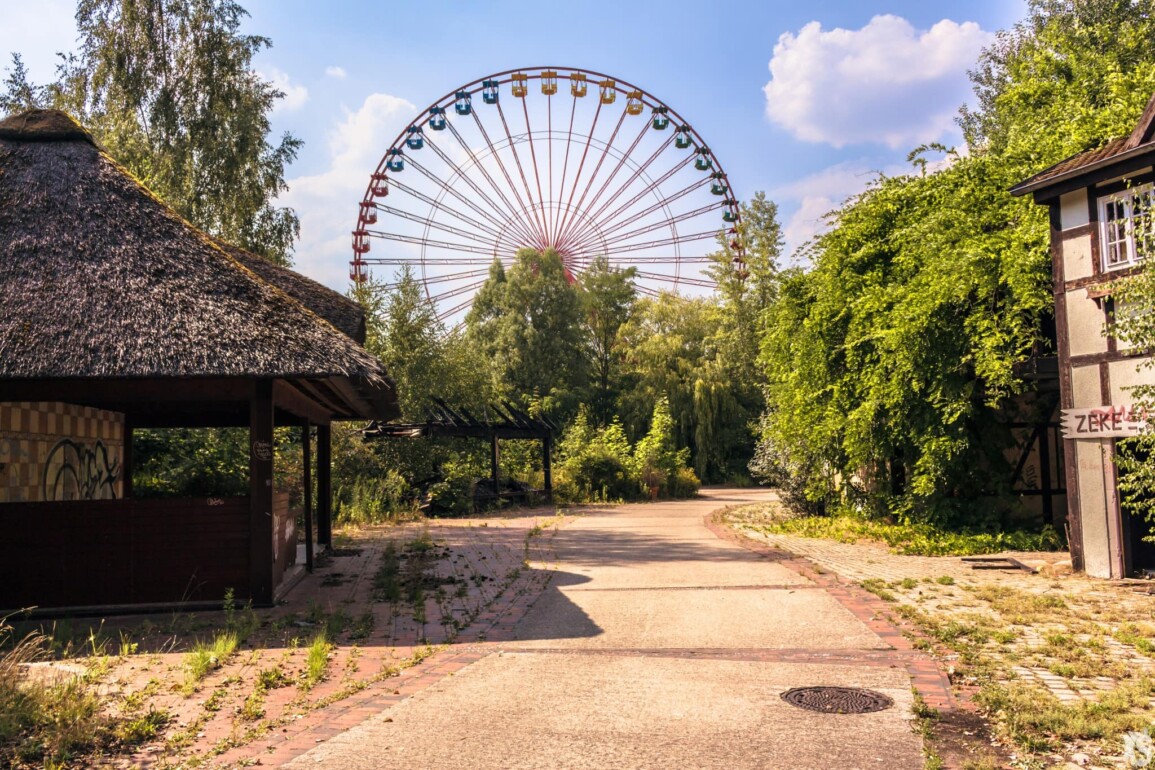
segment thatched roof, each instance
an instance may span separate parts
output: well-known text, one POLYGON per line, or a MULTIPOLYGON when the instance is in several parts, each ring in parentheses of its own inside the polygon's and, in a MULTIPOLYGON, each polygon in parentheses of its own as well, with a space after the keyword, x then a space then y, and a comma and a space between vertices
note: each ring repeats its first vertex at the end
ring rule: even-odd
POLYGON ((363 310, 359 304, 345 296, 297 272, 274 264, 262 257, 235 246, 218 241, 218 245, 233 258, 268 282, 279 288, 360 344, 364 343, 366 336, 366 324, 363 310))
POLYGON ((0 121, 0 380, 59 378, 116 378, 241 377, 349 380, 381 419, 397 416, 394 388, 380 362, 334 326, 347 327, 351 311, 306 278, 290 279, 285 270, 253 262, 259 257, 225 250, 166 206, 95 145, 88 133, 66 114, 55 111, 32 111, 0 121), (277 286, 308 300, 304 305, 277 286))

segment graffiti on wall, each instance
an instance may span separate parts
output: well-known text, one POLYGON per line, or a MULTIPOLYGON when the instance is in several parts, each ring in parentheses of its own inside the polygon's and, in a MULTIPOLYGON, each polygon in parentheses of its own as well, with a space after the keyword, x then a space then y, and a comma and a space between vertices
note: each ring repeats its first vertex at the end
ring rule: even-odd
POLYGON ((46 459, 42 477, 42 500, 47 501, 116 499, 116 483, 122 470, 119 458, 112 456, 103 442, 98 440, 90 447, 68 439, 62 439, 53 446, 46 459))

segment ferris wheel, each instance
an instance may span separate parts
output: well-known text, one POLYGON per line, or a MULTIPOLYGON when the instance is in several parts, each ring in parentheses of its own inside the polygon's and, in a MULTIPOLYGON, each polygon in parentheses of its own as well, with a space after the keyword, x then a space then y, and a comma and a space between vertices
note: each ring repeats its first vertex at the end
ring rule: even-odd
POLYGON ((445 95, 418 115, 390 145, 372 175, 358 210, 350 275, 356 283, 367 280, 371 265, 410 266, 443 323, 460 323, 496 259, 508 266, 521 248, 554 249, 562 259, 568 279, 578 282, 595 259, 604 258, 612 268, 635 270, 635 285, 642 294, 712 289, 716 284, 704 272, 723 235, 740 277, 746 270, 737 228, 741 212, 722 166, 703 139, 674 109, 631 83, 589 70, 553 67, 511 70, 476 80, 445 95))

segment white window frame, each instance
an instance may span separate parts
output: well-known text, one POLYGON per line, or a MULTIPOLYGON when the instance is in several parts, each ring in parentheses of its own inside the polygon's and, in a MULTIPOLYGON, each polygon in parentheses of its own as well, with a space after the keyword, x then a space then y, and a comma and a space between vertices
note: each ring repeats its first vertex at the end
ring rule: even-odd
POLYGON ((1125 269, 1139 264, 1150 254, 1155 252, 1155 186, 1147 183, 1112 194, 1100 197, 1098 201, 1100 246, 1099 252, 1103 270, 1107 272, 1125 269))

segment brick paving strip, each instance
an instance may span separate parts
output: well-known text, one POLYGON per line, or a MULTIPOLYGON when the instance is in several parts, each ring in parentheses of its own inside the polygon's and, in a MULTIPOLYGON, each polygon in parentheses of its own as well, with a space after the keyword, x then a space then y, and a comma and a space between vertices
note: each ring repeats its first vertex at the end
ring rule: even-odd
MULTIPOLYGON (((549 584, 548 576, 545 580, 519 579, 512 583, 489 609, 478 615, 472 624, 458 633, 451 642, 419 663, 368 685, 359 692, 305 714, 265 736, 226 752, 206 763, 205 767, 224 768, 251 766, 277 767, 288 762, 327 740, 356 726, 501 649, 502 643, 511 640, 514 628, 549 584)), ((137 764, 140 768, 165 767, 164 762, 137 764)))

